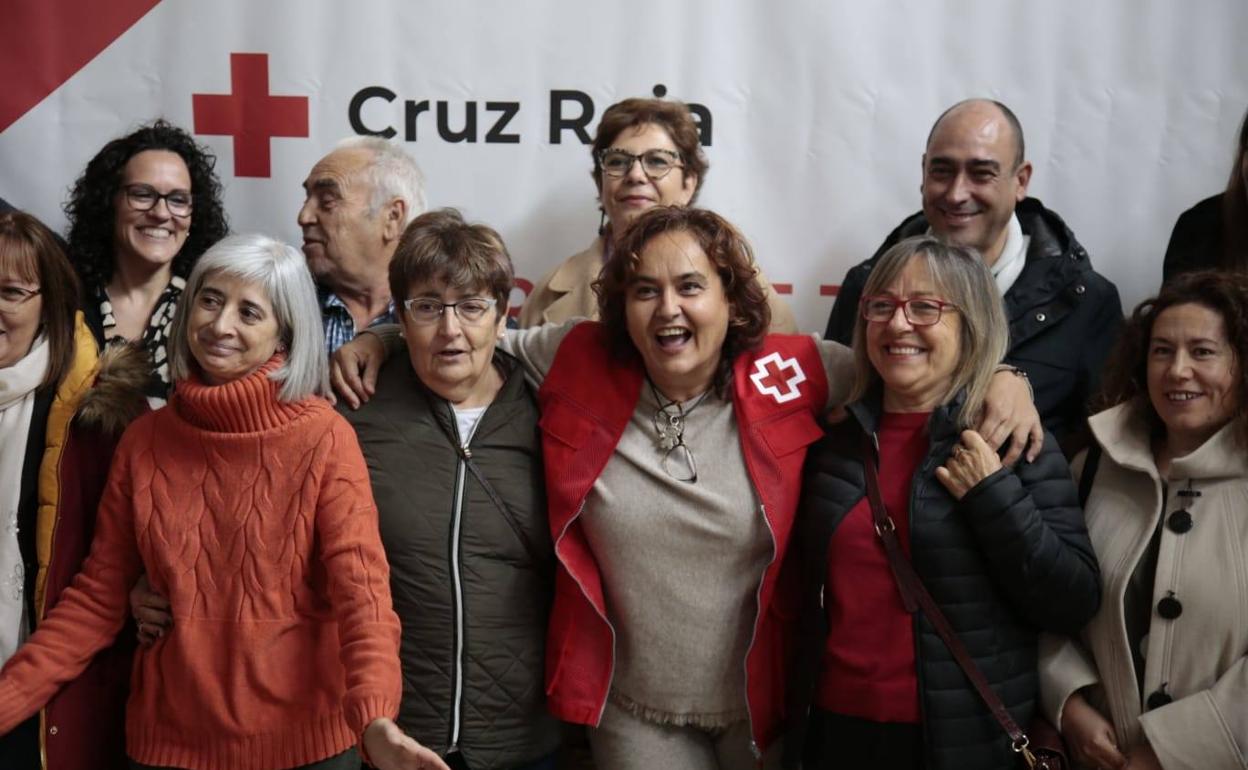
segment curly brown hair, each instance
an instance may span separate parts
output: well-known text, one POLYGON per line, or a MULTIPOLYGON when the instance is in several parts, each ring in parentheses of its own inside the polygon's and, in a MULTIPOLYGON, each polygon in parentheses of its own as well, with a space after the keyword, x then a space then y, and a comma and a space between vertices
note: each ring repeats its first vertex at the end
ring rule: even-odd
POLYGON ((598 191, 602 191, 602 171, 599 159, 602 151, 609 148, 619 135, 628 128, 654 124, 664 129, 678 149, 683 164, 682 175, 696 174, 696 185, 689 205, 695 202, 709 168, 709 162, 702 150, 699 131, 690 111, 684 103, 651 98, 630 98, 613 104, 606 109, 598 125, 591 149, 593 164, 592 176, 598 191))
POLYGON ((731 223, 712 211, 692 207, 658 206, 647 211, 630 225, 593 285, 597 297, 600 317, 617 355, 628 359, 637 355, 637 349, 628 332, 626 316, 627 292, 636 275, 641 252, 657 235, 681 231, 688 233, 696 240, 720 277, 730 309, 728 327, 713 385, 724 398, 729 395, 733 363, 741 353, 759 349, 771 323, 771 313, 765 292, 757 279, 758 271, 752 250, 744 237, 731 223))
POLYGON ((1162 312, 1177 305, 1193 304, 1210 309, 1221 317, 1227 341, 1232 349, 1237 370, 1237 406, 1233 421, 1237 422, 1236 435, 1242 447, 1248 447, 1248 421, 1245 417, 1245 407, 1248 403, 1248 367, 1243 366, 1248 359, 1248 275, 1236 272, 1200 271, 1176 276, 1163 285, 1157 297, 1145 300, 1137 306, 1123 328, 1116 348, 1107 363, 1102 391, 1095 404, 1098 410, 1130 402, 1135 416, 1148 422, 1154 436, 1164 436, 1165 427, 1149 400, 1147 370, 1153 324, 1162 312))
POLYGON ((186 131, 164 120, 158 119, 106 144, 89 162, 77 180, 63 208, 70 225, 68 240, 70 258, 86 286, 105 285, 111 279, 114 267, 115 200, 126 164, 139 153, 150 150, 170 151, 180 156, 186 165, 190 176, 193 205, 191 224, 186 241, 172 263, 173 274, 184 278, 188 276, 196 260, 209 247, 228 234, 228 225, 222 200, 222 186, 214 170, 216 158, 208 149, 196 143, 186 131))

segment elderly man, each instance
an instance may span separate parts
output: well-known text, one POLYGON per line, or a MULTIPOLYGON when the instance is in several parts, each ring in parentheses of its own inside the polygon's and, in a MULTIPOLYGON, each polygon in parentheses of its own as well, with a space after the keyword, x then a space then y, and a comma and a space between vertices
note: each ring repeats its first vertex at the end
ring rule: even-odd
POLYGON ((1025 160, 1023 132, 1015 114, 999 102, 973 98, 954 105, 939 117, 930 132, 922 163, 922 210, 903 221, 886 239, 872 258, 852 268, 844 278, 824 336, 850 345, 863 285, 876 260, 899 240, 929 231, 956 244, 976 248, 991 268, 1003 297, 1010 326, 1010 347, 1006 361, 1028 374, 1045 427, 1066 443, 1081 431, 1089 398, 1097 391, 1101 370, 1122 322, 1122 308, 1116 287, 1093 269, 1087 253, 1061 218, 1033 198, 1026 197, 1033 166, 1025 160))
POLYGON ((353 137, 343 140, 314 166, 303 185, 306 197, 297 219, 303 234, 303 250, 318 285, 328 351, 332 352, 362 329, 379 323, 397 323, 388 283, 388 269, 394 250, 407 224, 426 210, 423 177, 414 160, 398 146, 377 137, 353 137))

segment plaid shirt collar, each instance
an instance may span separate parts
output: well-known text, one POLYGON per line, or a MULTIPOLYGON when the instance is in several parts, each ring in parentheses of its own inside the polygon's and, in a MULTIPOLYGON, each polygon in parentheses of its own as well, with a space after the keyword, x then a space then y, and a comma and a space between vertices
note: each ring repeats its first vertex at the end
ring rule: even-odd
MULTIPOLYGON (((342 345, 352 340, 357 334, 354 320, 343 302, 330 288, 318 284, 318 298, 322 314, 327 352, 332 353, 342 345)), ((394 303, 391 299, 386 311, 369 322, 369 327, 385 324, 399 323, 394 303)))

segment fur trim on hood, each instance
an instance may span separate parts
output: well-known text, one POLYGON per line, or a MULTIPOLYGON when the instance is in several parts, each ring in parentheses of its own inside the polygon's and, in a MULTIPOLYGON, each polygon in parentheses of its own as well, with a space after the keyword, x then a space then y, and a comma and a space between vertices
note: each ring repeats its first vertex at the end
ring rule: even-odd
POLYGON ((110 435, 120 435, 129 423, 149 409, 144 390, 152 375, 149 355, 135 344, 107 344, 99 357, 97 374, 93 385, 83 397, 75 417, 84 426, 96 429, 110 435))

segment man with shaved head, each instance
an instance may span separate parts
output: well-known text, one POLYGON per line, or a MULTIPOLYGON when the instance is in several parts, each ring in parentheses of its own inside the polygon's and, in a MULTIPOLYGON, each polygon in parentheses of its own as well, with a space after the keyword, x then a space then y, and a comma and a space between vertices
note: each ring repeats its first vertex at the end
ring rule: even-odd
POLYGON ((904 238, 929 232, 954 243, 976 249, 991 269, 1002 294, 1010 327, 1010 347, 1006 361, 1026 373, 1034 390, 1036 404, 1046 428, 1064 442, 1081 431, 1089 399, 1097 392, 1101 370, 1122 322, 1122 308, 1116 287, 1092 268, 1089 257, 1062 218, 1026 194, 1033 168, 1026 159, 1022 128, 1012 110, 997 101, 974 99, 957 103, 935 120, 922 161, 922 211, 907 218, 889 235, 872 258, 852 268, 843 281, 828 323, 826 337, 850 345, 862 290, 872 266, 885 251, 904 238))

